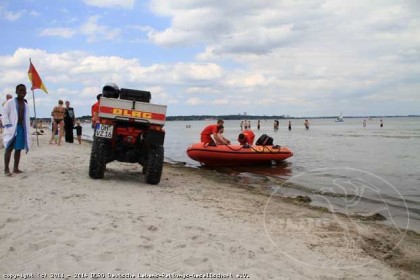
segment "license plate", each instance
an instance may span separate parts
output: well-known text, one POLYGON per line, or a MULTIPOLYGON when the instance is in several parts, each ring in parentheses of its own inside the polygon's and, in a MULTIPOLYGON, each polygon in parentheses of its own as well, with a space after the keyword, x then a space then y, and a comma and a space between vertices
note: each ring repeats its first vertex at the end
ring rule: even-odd
POLYGON ((112 138, 113 134, 113 125, 100 124, 98 128, 96 129, 95 134, 96 137, 107 138, 112 138))

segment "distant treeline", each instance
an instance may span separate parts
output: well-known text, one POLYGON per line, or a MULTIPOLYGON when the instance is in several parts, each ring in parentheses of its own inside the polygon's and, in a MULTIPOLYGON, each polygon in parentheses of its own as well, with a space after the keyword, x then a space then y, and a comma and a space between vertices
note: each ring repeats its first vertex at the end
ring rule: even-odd
MULTIPOLYGON (((172 121, 177 121, 177 120, 181 121, 202 120, 210 119, 237 120, 263 120, 284 119, 336 119, 338 116, 329 116, 307 117, 294 117, 282 115, 281 116, 275 115, 268 116, 266 115, 192 115, 188 116, 167 116, 165 120, 172 121)), ((419 115, 406 115, 404 116, 396 115, 394 116, 370 116, 370 118, 378 118, 399 117, 419 117, 419 115)), ((343 116, 346 118, 369 118, 369 116, 343 116)))
MULTIPOLYGON (((80 117, 76 117, 77 120, 84 121, 91 121, 92 117, 90 116, 82 116, 80 117)), ((37 121, 50 122, 51 122, 51 117, 45 118, 39 118, 38 116, 37 121)), ((34 119, 34 117, 31 117, 30 120, 33 121, 34 119)))
MULTIPOLYGON (((217 120, 215 119, 232 120, 243 120, 245 119, 250 120, 254 120, 277 119, 282 119, 289 118, 293 119, 291 117, 281 116, 262 116, 234 115, 193 115, 189 116, 167 116, 166 119, 168 121, 175 121, 179 120, 182 121, 201 120, 212 119, 217 120)), ((82 121, 89 121, 91 120, 91 116, 87 115, 87 116, 76 117, 78 119, 82 121)), ((40 121, 51 121, 51 118, 37 118, 39 122, 40 121)))
POLYGON ((278 116, 274 115, 270 116, 248 115, 191 115, 189 116, 168 116, 167 115, 166 120, 170 121, 179 120, 185 121, 198 120, 214 119, 233 120, 243 120, 245 119, 250 120, 255 120, 276 119, 283 119, 288 118, 290 117, 282 116, 278 116))
MULTIPOLYGON (((336 119, 338 116, 310 117, 293 117, 282 115, 281 116, 275 115, 268 116, 266 115, 206 115, 191 115, 187 116, 167 116, 166 119, 168 121, 185 121, 202 120, 211 119, 218 120, 216 119, 231 120, 262 120, 283 119, 336 119)), ((393 116, 370 116, 373 118, 401 117, 420 117, 420 115, 406 115, 404 116, 397 115, 393 116)), ((82 121, 91 121, 91 117, 89 114, 85 116, 78 117, 76 118, 82 121)), ((51 121, 51 118, 37 118, 38 121, 47 121, 47 122, 51 121)), ((343 116, 346 118, 363 118, 363 116, 343 116)), ((33 118, 30 119, 33 120, 33 118)))

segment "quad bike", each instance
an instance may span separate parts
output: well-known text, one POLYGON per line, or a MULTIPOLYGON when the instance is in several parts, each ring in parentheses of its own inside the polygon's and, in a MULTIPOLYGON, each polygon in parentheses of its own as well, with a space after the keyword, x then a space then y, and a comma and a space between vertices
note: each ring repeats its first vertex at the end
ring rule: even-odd
POLYGON ((143 173, 147 184, 158 184, 160 181, 163 167, 164 153, 164 144, 165 132, 163 128, 166 117, 166 105, 150 104, 151 92, 138 90, 118 88, 115 84, 107 85, 103 89, 102 96, 99 101, 99 111, 98 115, 99 119, 95 126, 94 135, 90 159, 89 172, 89 176, 94 179, 98 179, 103 178, 106 170, 106 164, 115 160, 122 162, 138 163, 143 166, 143 173))

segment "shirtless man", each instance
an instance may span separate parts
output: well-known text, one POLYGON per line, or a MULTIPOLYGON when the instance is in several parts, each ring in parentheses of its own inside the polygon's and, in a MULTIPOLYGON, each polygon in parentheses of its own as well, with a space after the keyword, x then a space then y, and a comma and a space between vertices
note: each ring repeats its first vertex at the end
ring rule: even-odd
POLYGON ((58 106, 54 107, 52 113, 51 111, 51 115, 53 118, 52 126, 53 126, 51 138, 49 143, 52 144, 53 138, 58 128, 59 130, 59 134, 58 145, 61 145, 61 140, 63 135, 64 129, 64 117, 65 109, 63 106, 63 102, 64 101, 60 100, 58 102, 58 106))
POLYGON ((309 121, 306 119, 305 118, 304 125, 307 130, 309 129, 309 121))
POLYGON ((231 143, 230 140, 229 140, 223 136, 224 128, 223 124, 218 126, 218 130, 217 132, 214 136, 215 142, 217 145, 229 145, 231 143))

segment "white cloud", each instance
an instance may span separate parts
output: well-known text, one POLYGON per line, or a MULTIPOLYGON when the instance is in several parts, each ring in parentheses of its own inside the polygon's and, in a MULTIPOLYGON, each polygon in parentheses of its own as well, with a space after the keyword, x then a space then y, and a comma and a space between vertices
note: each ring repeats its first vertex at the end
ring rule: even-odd
POLYGON ((92 94, 96 93, 96 95, 95 96, 100 93, 101 93, 101 87, 97 86, 95 87, 84 87, 79 93, 81 97, 86 98, 91 98, 92 96, 92 94))
POLYGON ((243 72, 245 73, 238 73, 234 77, 232 74, 230 79, 226 79, 226 84, 230 85, 230 86, 239 88, 241 87, 246 88, 250 88, 258 86, 267 85, 267 80, 262 74, 243 72))
POLYGON ((192 94, 209 94, 218 92, 215 88, 209 87, 190 87, 185 91, 192 94))
MULTIPOLYGON (((80 51, 52 53, 48 50, 18 49, 12 54, 0 57, 0 90, 14 87, 15 80, 26 79, 28 58, 32 57, 51 94, 48 98, 57 94, 76 99, 89 112, 89 106, 104 83, 114 82, 126 88, 150 89, 153 101, 170 105, 170 112, 177 114, 216 114, 242 112, 301 115, 305 114, 320 115, 336 114, 341 110, 349 114, 365 110, 374 115, 376 108, 387 108, 412 113, 404 108, 420 108, 417 96, 420 89, 420 6, 413 0, 396 2, 392 0, 372 1, 356 0, 352 1, 330 0, 296 1, 255 0, 229 1, 221 5, 219 1, 195 0, 172 1, 150 0, 150 7, 157 17, 153 17, 144 10, 134 10, 135 2, 105 1, 85 1, 90 5, 119 8, 132 7, 134 11, 124 10, 124 21, 107 21, 106 14, 116 12, 98 9, 86 10, 90 17, 79 26, 72 29, 49 28, 43 30, 44 40, 56 48, 55 41, 66 37, 70 49, 89 49, 89 53, 80 51), (90 44, 81 44, 77 35, 85 36, 90 44), (393 106, 392 98, 398 99, 399 109, 393 106), (94 44, 106 40, 106 45, 94 44), (101 10, 104 14, 91 16, 101 10), (76 41, 79 46, 70 45, 76 41), (139 62, 147 61, 147 65, 139 62)), ((50 23, 56 27, 59 22, 53 23, 54 17, 50 23)))
MULTIPOLYGON (((46 37, 59 37, 68 39, 73 37, 78 34, 86 35, 87 41, 91 43, 96 42, 114 40, 121 34, 121 30, 117 28, 113 28, 106 25, 100 24, 98 23, 102 16, 96 15, 88 18, 80 27, 70 28, 59 27, 51 28, 46 28, 42 30, 39 34, 39 36, 46 37)), ((80 20, 74 17, 67 20, 67 22, 76 22, 80 20)))
POLYGON ((40 32, 40 36, 54 36, 66 38, 70 38, 74 36, 76 32, 74 29, 68 28, 46 28, 40 32))
POLYGON ((21 18, 23 14, 22 12, 15 12, 4 10, 2 14, 2 17, 6 20, 11 21, 15 21, 21 18))
POLYGON ((187 98, 186 104, 196 106, 196 105, 200 105, 205 104, 205 100, 203 100, 197 97, 192 97, 188 99, 187 98))
POLYGON ((29 15, 37 17, 41 15, 41 13, 37 11, 33 10, 29 11, 28 12, 29 15))
POLYGON ((153 87, 148 87, 142 90, 146 90, 151 92, 152 93, 152 97, 151 102, 157 104, 165 104, 167 105, 176 104, 180 103, 176 95, 171 95, 167 93, 164 87, 158 86, 151 86, 153 87))
POLYGON ((294 12, 289 9, 286 13, 283 4, 272 1, 242 1, 238 3, 231 1, 221 5, 217 2, 201 1, 192 1, 174 2, 159 0, 154 0, 151 4, 152 10, 161 15, 172 17, 172 22, 171 26, 161 31, 156 30, 149 34, 150 40, 158 44, 165 45, 184 45, 193 44, 198 41, 215 44, 215 48, 220 54, 230 50, 236 52, 249 52, 256 51, 260 53, 264 53, 285 43, 291 34, 290 30, 293 25, 293 15, 298 15, 302 12, 296 8, 294 12))
POLYGON ((205 81, 206 80, 212 80, 216 79, 221 78, 223 73, 222 69, 219 65, 211 63, 197 64, 199 63, 177 63, 174 68, 174 72, 181 74, 183 79, 189 79, 198 81, 201 80, 205 81))
POLYGON ((17 12, 12 11, 8 9, 7 9, 6 5, 2 5, 0 2, 0 19, 3 19, 8 21, 13 22, 17 21, 25 16, 25 14, 32 16, 38 16, 41 14, 40 13, 34 10, 29 10, 23 9, 17 12))
POLYGON ((227 99, 217 99, 211 102, 211 103, 215 105, 228 105, 233 101, 231 101, 227 99))
MULTIPOLYGON (((20 49, 12 56, 0 57, 0 69, 9 69, 5 71, 0 71, 0 82, 7 88, 11 88, 19 81, 27 81, 28 58, 31 57, 50 93, 48 96, 40 95, 40 112, 49 112, 49 106, 55 103, 57 98, 68 99, 79 108, 80 114, 88 114, 92 103, 104 84, 114 81, 121 87, 151 90, 153 102, 170 105, 171 111, 175 110, 172 106, 188 105, 191 109, 190 113, 209 113, 201 108, 205 104, 218 107, 214 113, 250 112, 274 114, 278 111, 290 114, 290 106, 294 107, 295 112, 304 110, 302 114, 318 111, 336 113, 337 107, 334 102, 351 106, 364 106, 366 101, 391 102, 397 91, 400 101, 419 102, 415 94, 420 84, 413 83, 392 87, 385 83, 394 79, 402 79, 405 74, 389 70, 387 64, 393 61, 385 60, 383 66, 376 67, 376 63, 364 64, 350 57, 345 63, 348 67, 347 72, 336 73, 341 60, 336 61, 334 56, 329 58, 330 62, 323 67, 319 67, 316 59, 307 65, 301 62, 314 60, 311 53, 303 54, 302 58, 293 57, 284 59, 282 67, 274 65, 264 68, 260 65, 270 65, 270 59, 276 61, 276 57, 272 56, 264 59, 258 64, 251 59, 249 65, 254 65, 250 70, 234 69, 228 72, 215 63, 186 63, 141 65, 137 59, 127 59, 116 56, 95 56, 82 52, 73 52, 54 54, 39 50, 20 49), (293 65, 298 65, 294 71, 293 65)), ((414 67, 411 71, 415 73, 419 69, 414 67)), ((341 107, 339 110, 350 111, 341 107)))
POLYGON ((196 105, 206 101, 193 97, 189 101, 182 96, 184 91, 182 88, 186 85, 190 86, 195 84, 200 85, 204 82, 211 84, 217 83, 222 77, 222 70, 219 66, 209 63, 183 63, 164 65, 157 64, 148 66, 142 66, 137 59, 127 59, 115 56, 93 56, 84 52, 49 53, 39 50, 21 48, 16 51, 13 56, 0 56, 0 81, 4 88, 12 87, 21 82, 28 84, 27 72, 30 56, 50 94, 48 95, 39 94, 40 101, 40 115, 47 115, 50 111, 49 105, 56 102, 59 98, 68 99, 74 104, 80 104, 80 113, 89 114, 90 107, 92 102, 100 91, 103 85, 110 82, 115 82, 121 87, 148 90, 152 91, 152 101, 162 104, 187 104, 196 105), (171 89, 175 85, 180 85, 180 90, 171 89))
POLYGON ((15 83, 15 81, 23 80, 25 77, 24 73, 20 72, 22 71, 13 70, 9 70, 9 71, 6 72, 6 71, 1 74, 3 75, 0 75, 0 83, 5 84, 10 84, 15 83))
POLYGON ((156 13, 171 18, 171 25, 163 30, 154 30, 149 33, 149 39, 154 43, 165 46, 206 44, 205 52, 198 56, 199 59, 231 58, 241 60, 242 55, 269 55, 280 52, 284 49, 301 47, 307 50, 311 48, 322 50, 341 49, 343 52, 349 50, 363 53, 387 50, 394 46, 402 46, 403 42, 418 42, 420 22, 416 20, 420 13, 415 9, 410 9, 410 5, 404 5, 387 0, 378 5, 377 2, 365 1, 348 1, 344 3, 336 0, 318 1, 242 1, 238 2, 230 1, 221 6, 218 2, 204 1, 176 1, 154 0, 150 2, 152 10, 156 13))
POLYGON ((100 19, 100 16, 91 16, 80 28, 80 32, 88 37, 88 42, 92 42, 108 40, 112 40, 116 38, 120 35, 121 31, 120 29, 116 28, 111 28, 105 25, 98 24, 98 20, 100 19))
POLYGON ((119 8, 130 9, 134 7, 135 1, 136 0, 84 0, 84 1, 87 5, 99 7, 112 8, 119 8))
POLYGON ((24 13, 19 12, 13 13, 14 12, 9 12, 5 14, 5 19, 11 21, 15 21, 21 18, 23 14, 24 13))

